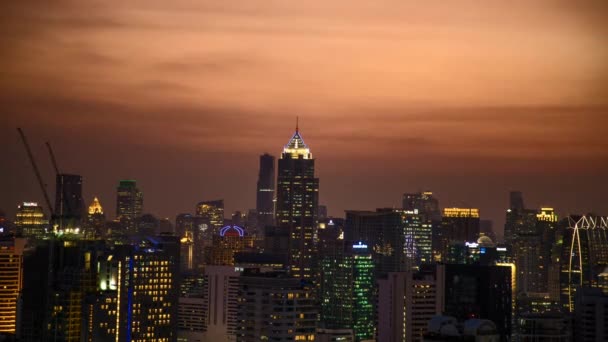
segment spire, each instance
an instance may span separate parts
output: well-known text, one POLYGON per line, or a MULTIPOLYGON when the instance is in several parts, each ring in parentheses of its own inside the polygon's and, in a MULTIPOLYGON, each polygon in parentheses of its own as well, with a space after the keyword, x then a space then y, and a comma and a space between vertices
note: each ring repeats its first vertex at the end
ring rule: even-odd
POLYGON ((296 127, 295 132, 298 133, 299 131, 299 116, 296 116, 296 127))
POLYGON ((312 156, 308 147, 304 142, 299 132, 299 118, 300 117, 296 116, 296 125, 295 132, 284 149, 283 153, 291 154, 292 156, 297 158, 298 155, 304 155, 306 159, 311 159, 312 156))

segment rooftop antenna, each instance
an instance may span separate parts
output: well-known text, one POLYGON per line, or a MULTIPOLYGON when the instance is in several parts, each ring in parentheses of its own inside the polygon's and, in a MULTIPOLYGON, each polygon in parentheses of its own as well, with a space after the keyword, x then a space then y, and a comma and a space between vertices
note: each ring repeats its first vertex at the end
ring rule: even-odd
POLYGON ((300 132, 299 131, 299 116, 296 116, 296 133, 300 132))

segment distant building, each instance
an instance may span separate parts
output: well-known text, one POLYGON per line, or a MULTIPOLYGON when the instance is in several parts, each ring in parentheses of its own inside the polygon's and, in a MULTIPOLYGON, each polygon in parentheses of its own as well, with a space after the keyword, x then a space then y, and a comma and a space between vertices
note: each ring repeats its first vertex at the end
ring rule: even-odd
POLYGON ((572 329, 570 319, 565 315, 557 313, 551 314, 523 314, 518 320, 518 336, 520 342, 536 342, 541 341, 564 342, 568 342, 572 341, 572 329))
POLYGON ((425 216, 425 220, 436 221, 441 221, 441 211, 440 211, 438 199, 434 197, 433 193, 429 191, 425 191, 418 193, 407 193, 403 194, 402 209, 409 211, 415 211, 417 210, 419 214, 425 216))
POLYGON ((196 206, 196 213, 195 224, 199 231, 200 241, 206 246, 211 245, 212 236, 216 235, 224 225, 224 200, 213 200, 211 201, 205 201, 199 202, 196 206))
POLYGON ((251 342, 263 340, 274 341, 315 341, 315 336, 317 316, 317 311, 313 294, 314 290, 299 279, 288 277, 284 274, 275 272, 265 273, 245 271, 239 279, 239 292, 237 333, 237 342, 251 342))
POLYGON ((205 271, 205 275, 206 281, 204 297, 207 310, 205 320, 205 341, 224 342, 235 341, 238 327, 237 315, 237 311, 239 303, 239 278, 242 272, 231 266, 206 266, 205 271))
POLYGON ((274 225, 274 202, 273 202, 275 194, 275 157, 269 154, 264 154, 260 156, 259 163, 259 171, 257 185, 256 200, 257 224, 256 235, 263 236, 265 227, 274 225))
POLYGON ((297 127, 295 132, 285 147, 278 162, 276 216, 276 225, 282 229, 289 231, 290 236, 289 243, 289 271, 294 277, 316 282, 317 274, 315 237, 317 228, 319 179, 315 177, 315 161, 310 150, 302 138, 297 127))
POLYGON ((385 275, 389 272, 401 272, 407 270, 405 230, 403 218, 401 213, 392 209, 380 209, 374 212, 372 211, 347 211, 344 232, 344 239, 348 241, 365 241, 373 252, 373 259, 376 264, 376 276, 381 276, 385 275))
POLYGON ((48 226, 48 222, 43 211, 42 207, 35 202, 23 202, 17 209, 15 221, 15 226, 18 236, 22 236, 28 238, 42 238, 45 234, 48 226))
POLYGON ((399 211, 402 215, 404 227, 405 241, 406 259, 408 263, 408 269, 414 267, 418 267, 424 264, 432 264, 432 236, 433 222, 429 219, 427 215, 422 214, 416 209, 412 210, 405 210, 399 211))
POLYGON ((217 235, 213 235, 213 241, 212 246, 205 248, 205 260, 207 265, 234 265, 234 255, 237 253, 252 249, 254 245, 254 238, 246 233, 244 228, 236 225, 227 225, 222 228, 217 235))
POLYGON ((82 195, 82 177, 79 175, 63 174, 58 174, 56 177, 56 193, 54 213, 54 223, 57 224, 60 230, 80 228, 81 227, 85 212, 84 203, 82 195))
POLYGON ((474 208, 444 208, 443 215, 440 231, 440 235, 439 239, 440 245, 438 247, 437 255, 441 256, 441 260, 444 261, 449 249, 449 245, 453 242, 462 242, 475 241, 479 238, 480 228, 479 210, 474 208))
POLYGON ((87 215, 86 224, 84 228, 85 230, 85 236, 88 238, 97 238, 106 236, 105 226, 106 220, 104 212, 100 202, 97 197, 94 197, 93 202, 89 205, 87 215))
POLYGON ((17 331, 17 314, 18 300, 23 284, 23 254, 26 240, 22 238, 8 238, 0 240, 0 331, 0 335, 10 335, 15 336, 17 331))
POLYGON ((135 180, 121 180, 117 188, 116 218, 123 223, 124 229, 132 234, 135 229, 135 219, 141 215, 143 210, 143 194, 138 188, 135 180))

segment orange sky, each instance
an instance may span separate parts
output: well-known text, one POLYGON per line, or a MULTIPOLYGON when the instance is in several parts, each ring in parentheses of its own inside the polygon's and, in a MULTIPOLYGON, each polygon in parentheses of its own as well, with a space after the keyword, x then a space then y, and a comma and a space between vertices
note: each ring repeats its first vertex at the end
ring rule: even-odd
POLYGON ((225 196, 229 210, 253 207, 257 154, 266 151, 277 154, 289 137, 297 114, 301 117, 303 135, 317 157, 321 183, 321 199, 335 216, 346 210, 398 204, 400 192, 433 188, 446 205, 476 205, 498 222, 510 188, 530 191, 531 204, 553 203, 565 210, 608 210, 607 202, 596 193, 608 191, 604 177, 608 168, 608 149, 603 128, 608 122, 608 6, 602 1, 413 1, 402 0, 264 1, 67 1, 47 2, 28 0, 0 4, 0 96, 2 145, 16 162, 2 171, 5 179, 21 179, 6 185, 9 196, 1 199, 0 208, 11 213, 16 202, 39 196, 13 129, 20 124, 42 141, 52 138, 67 170, 85 175, 87 197, 99 193, 108 206, 113 205, 113 186, 119 178, 134 177, 145 183, 150 211, 166 216, 190 209, 192 201, 225 196), (225 168, 244 168, 248 176, 235 182, 225 168), (177 178, 176 188, 157 185, 160 177, 177 178), (357 183, 365 193, 354 190, 344 182, 357 183))

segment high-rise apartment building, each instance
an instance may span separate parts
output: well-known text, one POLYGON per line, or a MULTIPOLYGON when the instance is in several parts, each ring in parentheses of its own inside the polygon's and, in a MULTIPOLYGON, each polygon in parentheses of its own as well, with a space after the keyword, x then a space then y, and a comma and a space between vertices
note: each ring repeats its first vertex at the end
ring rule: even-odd
POLYGON ((82 178, 80 175, 62 174, 58 174, 56 177, 56 193, 54 213, 54 224, 56 224, 60 230, 80 228, 82 223, 83 217, 85 213, 84 203, 82 195, 82 178))
POLYGON ((117 188, 117 196, 116 215, 118 220, 124 220, 128 222, 133 222, 137 217, 141 216, 143 208, 143 193, 138 188, 135 180, 121 180, 117 188))
POLYGON ((160 236, 142 238, 139 243, 134 245, 119 245, 108 251, 99 260, 98 294, 89 303, 85 312, 87 326, 85 340, 96 341, 158 341, 177 342, 179 283, 179 242, 176 236, 160 236))
POLYGON ((264 232, 263 230, 266 226, 270 226, 274 225, 274 206, 275 184, 275 157, 269 154, 264 154, 260 156, 259 174, 258 174, 256 203, 257 219, 257 226, 256 235, 260 236, 264 236, 264 232))
POLYGON ((42 207, 35 202, 24 202, 18 206, 15 219, 15 227, 18 236, 22 236, 28 238, 42 238, 45 234, 48 226, 48 222, 43 211, 42 207))
POLYGON ((317 316, 317 310, 313 294, 314 290, 297 278, 288 277, 283 273, 270 272, 264 273, 245 270, 239 279, 239 295, 236 336, 238 342, 251 342, 263 340, 282 342, 283 341, 315 341, 315 335, 317 316))
POLYGON ((240 270, 232 266, 215 266, 211 265, 205 267, 205 287, 204 294, 205 306, 207 309, 205 320, 205 340, 209 341, 228 342, 236 340, 237 326, 238 299, 240 270))
POLYGON ((284 148, 278 163, 276 215, 276 223, 280 228, 288 230, 290 235, 289 244, 289 271, 294 277, 306 279, 314 282, 317 276, 316 271, 316 249, 314 241, 317 228, 317 219, 319 179, 315 177, 315 171, 314 160, 310 150, 303 140, 296 126, 296 131, 284 148))
POLYGON ((424 270, 425 271, 391 272, 384 278, 378 280, 378 341, 393 342, 412 341, 421 342, 427 331, 428 322, 436 315, 441 314, 443 308, 440 306, 441 302, 438 298, 434 269, 424 270))
POLYGON ((23 278, 23 253, 25 245, 25 239, 21 238, 8 238, 0 240, 0 335, 16 335, 17 321, 17 310, 19 294, 22 288, 23 278))

